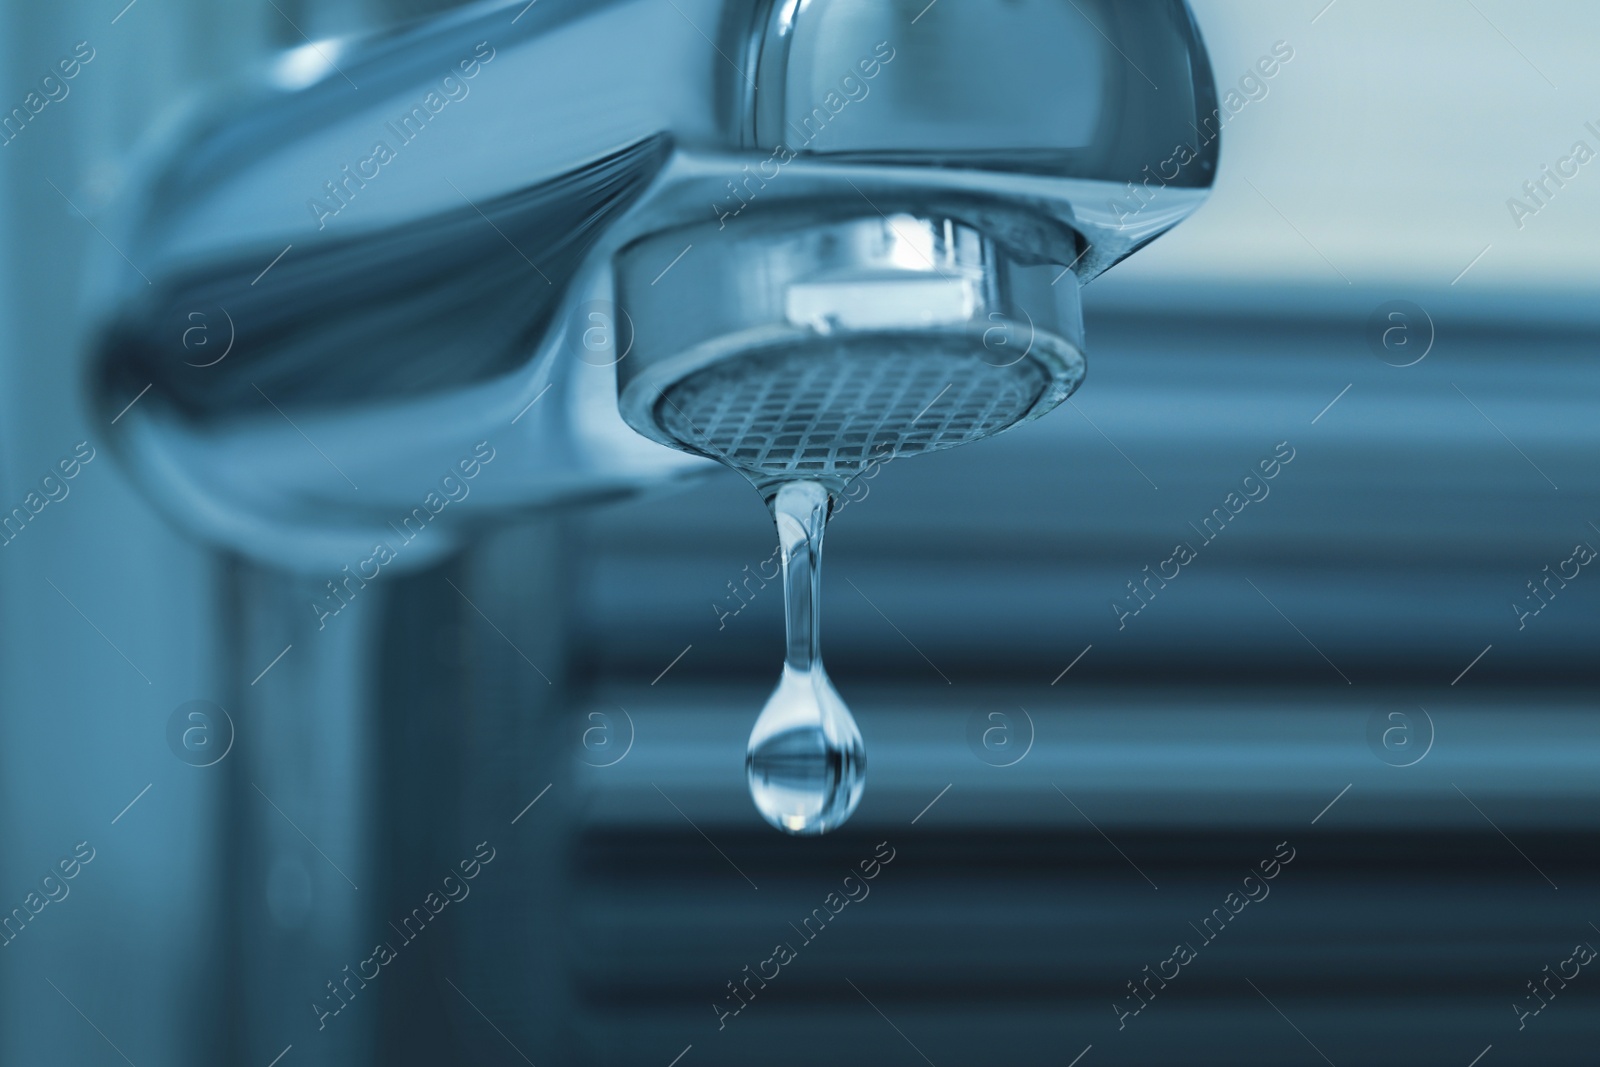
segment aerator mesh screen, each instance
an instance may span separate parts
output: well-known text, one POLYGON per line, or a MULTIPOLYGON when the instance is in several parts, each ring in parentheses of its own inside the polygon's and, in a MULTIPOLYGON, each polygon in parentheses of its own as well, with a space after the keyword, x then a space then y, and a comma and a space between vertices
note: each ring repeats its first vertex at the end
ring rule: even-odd
POLYGON ((763 477, 852 476, 876 460, 958 446, 999 433, 1023 418, 1041 396, 1049 381, 1046 370, 1030 357, 1008 366, 994 365, 1002 358, 965 337, 923 336, 892 338, 855 338, 847 342, 806 341, 742 354, 685 377, 665 391, 656 411, 659 424, 686 448, 763 477))

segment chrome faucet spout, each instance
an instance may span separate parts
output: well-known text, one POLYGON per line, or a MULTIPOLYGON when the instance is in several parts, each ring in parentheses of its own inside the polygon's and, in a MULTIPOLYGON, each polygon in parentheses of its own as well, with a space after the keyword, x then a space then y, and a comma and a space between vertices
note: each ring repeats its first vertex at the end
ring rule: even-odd
MULTIPOLYGON (((282 57, 245 93, 191 121, 148 158, 120 211, 118 244, 144 276, 108 255, 92 302, 98 337, 87 374, 96 403, 109 415, 142 397, 119 421, 118 448, 153 499, 202 538, 281 566, 318 569, 359 549, 482 441, 513 457, 439 519, 436 552, 492 516, 625 494, 704 471, 719 446, 671 424, 662 398, 744 360, 837 359, 910 350, 994 366, 1027 347, 1023 369, 993 379, 1011 407, 989 412, 996 428, 1043 413, 1073 390, 1084 371, 1077 288, 1187 216, 1205 196, 1215 170, 1215 95, 1203 46, 1184 0, 1042 0, 986 6, 845 0, 546 0, 474 6, 377 40, 320 42, 282 57), (1177 145, 1191 146, 1174 173, 1152 171, 1177 145)), ((961 443, 951 422, 942 436, 899 448, 961 443)), ((906 356, 896 374, 930 368, 906 356)))

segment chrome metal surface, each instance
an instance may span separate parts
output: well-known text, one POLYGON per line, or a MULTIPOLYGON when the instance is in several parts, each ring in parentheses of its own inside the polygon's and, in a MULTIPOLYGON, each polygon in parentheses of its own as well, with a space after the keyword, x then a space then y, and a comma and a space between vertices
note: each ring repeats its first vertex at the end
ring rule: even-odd
POLYGON ((654 440, 723 462, 762 483, 798 477, 822 478, 839 486, 875 462, 976 441, 1051 410, 1075 390, 1085 373, 1077 285, 1051 285, 1072 272, 1050 265, 1025 265, 1010 251, 963 223, 906 216, 874 217, 807 225, 784 217, 716 242, 714 229, 676 231, 631 247, 618 258, 619 315, 629 324, 630 358, 618 363, 619 403, 629 425, 654 440), (707 245, 703 254, 664 277, 651 277, 661 256, 688 237, 707 245))
POLYGON ((143 395, 121 420, 120 451, 146 489, 180 524, 209 541, 297 571, 340 565, 417 505, 427 472, 448 470, 477 442, 490 440, 514 457, 432 524, 436 533, 398 566, 437 560, 483 519, 525 509, 611 498, 695 472, 702 462, 656 448, 632 434, 615 409, 616 371, 583 347, 594 309, 612 306, 612 258, 639 240, 694 225, 730 231, 785 212, 811 222, 895 212, 958 219, 1027 264, 1068 266, 1086 282, 1193 211, 1214 175, 1214 138, 1171 180, 1148 170, 1214 112, 1215 96, 1204 52, 1185 3, 1033 2, 980 12, 949 4, 703 0, 478 5, 374 40, 325 42, 287 55, 250 89, 176 127, 150 152, 110 234, 146 277, 132 277, 108 251, 92 302, 98 340, 92 378, 96 403, 109 416, 143 395), (228 323, 235 343, 225 360, 199 360, 181 344, 197 314, 228 323))

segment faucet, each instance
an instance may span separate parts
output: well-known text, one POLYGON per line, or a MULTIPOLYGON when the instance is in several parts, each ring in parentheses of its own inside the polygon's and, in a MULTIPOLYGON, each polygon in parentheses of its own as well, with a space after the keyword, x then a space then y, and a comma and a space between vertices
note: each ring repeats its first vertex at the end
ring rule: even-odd
POLYGON ((727 441, 701 440, 661 398, 698 379, 701 403, 717 392, 708 369, 825 341, 831 351, 903 341, 934 361, 975 353, 1019 391, 989 415, 989 430, 1044 413, 1071 393, 1084 372, 1078 288, 1186 217, 1205 197, 1215 172, 1216 139, 1196 136, 1216 108, 1206 53, 1183 1, 1017 0, 985 5, 867 0, 545 0, 535 5, 479 4, 370 41, 314 41, 276 58, 252 89, 191 111, 147 151, 115 224, 124 254, 101 260, 93 304, 99 331, 89 370, 93 399, 108 417, 122 410, 116 450, 156 504, 202 539, 282 568, 317 571, 348 561, 420 508, 417 476, 445 477, 482 442, 515 455, 429 521, 434 534, 407 557, 408 568, 445 555, 484 520, 531 509, 605 500, 697 474, 727 441))
MULTIPOLYGON (((325 995, 344 974, 385 930, 382 900, 353 892, 418 825, 379 826, 420 808, 392 764, 408 757, 393 724, 434 723, 438 692, 468 704, 477 680, 432 656, 414 590, 386 578, 378 615, 342 612, 375 580, 477 553, 488 579, 428 605, 483 615, 528 665, 514 611, 532 612, 528 597, 499 594, 508 560, 528 557, 493 539, 505 520, 667 488, 726 464, 744 472, 772 500, 799 479, 835 488, 868 462, 974 441, 1047 412, 1077 389, 1085 370, 1080 288, 1191 214, 1207 195, 1216 167, 1216 98, 1205 51, 1185 0, 519 0, 476 4, 376 38, 316 40, 278 56, 242 88, 190 107, 151 139, 106 230, 116 248, 94 264, 85 381, 129 476, 174 523, 231 560, 228 699, 242 725, 230 797, 229 957, 253 961, 231 1006, 237 1034, 202 1062, 239 1061, 293 1039, 302 1062, 363 1063, 393 1055, 375 1021, 325 995), (289 814, 314 810, 321 858, 309 857, 289 814), (305 887, 317 908, 271 907, 276 884, 305 887), (383 676, 427 662, 426 685, 386 684, 383 676)), ((561 775, 556 759, 462 727, 450 736, 475 775, 429 791, 440 799, 543 786, 561 775)), ((527 690, 493 689, 508 730, 532 736, 555 719, 558 690, 526 672, 527 690)), ((486 906, 453 918, 459 942, 487 949, 509 937, 486 906)), ((520 900, 560 900, 559 864, 520 872, 520 900)), ((521 956, 547 989, 561 977, 531 950, 521 956)), ((412 772, 449 776, 418 756, 412 772)))

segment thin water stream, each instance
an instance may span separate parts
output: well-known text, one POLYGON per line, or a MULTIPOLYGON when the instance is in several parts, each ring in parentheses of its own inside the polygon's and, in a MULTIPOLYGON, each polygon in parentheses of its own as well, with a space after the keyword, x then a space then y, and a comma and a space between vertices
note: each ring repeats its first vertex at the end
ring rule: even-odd
POLYGON ((773 826, 793 835, 823 834, 838 827, 850 817, 860 800, 865 780, 865 754, 860 732, 850 712, 828 678, 820 656, 820 573, 823 536, 833 506, 828 488, 816 481, 791 481, 780 485, 769 504, 779 534, 785 607, 786 653, 781 678, 754 726, 747 749, 746 770, 751 795, 757 809, 773 826))

